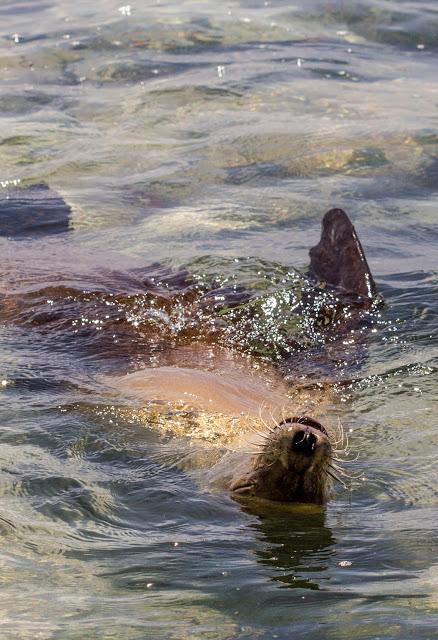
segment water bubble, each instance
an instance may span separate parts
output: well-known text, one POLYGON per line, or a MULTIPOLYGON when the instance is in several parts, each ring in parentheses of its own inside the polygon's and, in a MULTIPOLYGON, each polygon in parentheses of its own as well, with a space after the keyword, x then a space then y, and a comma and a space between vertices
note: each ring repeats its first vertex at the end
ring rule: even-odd
POLYGON ((343 560, 338 563, 338 566, 343 567, 348 567, 352 565, 352 562, 347 560, 343 560))
POLYGON ((126 5, 119 7, 118 10, 123 16, 131 16, 132 14, 132 6, 130 5, 126 5))
POLYGON ((1 187, 6 188, 12 186, 17 186, 20 184, 21 180, 19 179, 12 179, 10 180, 4 180, 0 181, 0 183, 1 187))

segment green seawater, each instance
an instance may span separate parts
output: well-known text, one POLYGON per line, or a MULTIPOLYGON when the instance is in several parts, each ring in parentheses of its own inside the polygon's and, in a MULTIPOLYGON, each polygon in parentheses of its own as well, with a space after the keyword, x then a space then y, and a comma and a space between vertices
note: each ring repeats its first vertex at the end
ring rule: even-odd
MULTIPOLYGON (((353 451, 348 470, 360 477, 351 492, 339 487, 333 500, 323 509, 239 504, 224 494, 203 492, 187 475, 149 455, 162 445, 152 429, 122 418, 93 382, 95 375, 141 364, 141 354, 110 353, 95 316, 76 315, 79 324, 86 327, 86 353, 78 348, 73 333, 52 332, 24 321, 18 310, 2 309, 0 324, 0 576, 2 603, 0 634, 6 640, 42 639, 305 640, 431 639, 436 637, 438 602, 437 384, 438 380, 438 227, 438 5, 431 1, 366 0, 361 1, 205 0, 132 0, 3 0, 0 6, 0 190, 4 194, 11 183, 48 182, 72 207, 69 233, 24 242, 0 237, 0 307, 4 297, 62 284, 88 291, 104 287, 118 271, 118 292, 123 292, 123 276, 158 262, 176 270, 186 266, 201 279, 219 277, 283 304, 281 279, 306 270, 309 248, 318 241, 321 216, 332 206, 344 207, 354 221, 384 302, 368 335, 360 369, 339 388, 339 412, 353 451)), ((297 327, 282 316, 257 328, 261 356, 278 330, 295 335, 297 327)))

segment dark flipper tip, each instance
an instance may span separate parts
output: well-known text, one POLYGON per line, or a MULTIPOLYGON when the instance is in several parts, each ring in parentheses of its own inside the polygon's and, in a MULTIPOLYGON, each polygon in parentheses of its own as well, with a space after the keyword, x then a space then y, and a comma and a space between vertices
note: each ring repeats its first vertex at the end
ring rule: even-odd
POLYGON ((327 212, 323 218, 321 239, 317 245, 309 251, 310 261, 309 276, 314 279, 320 281, 347 294, 355 294, 368 299, 374 298, 377 292, 376 286, 365 257, 362 247, 355 230, 348 216, 342 209, 334 208, 327 212))

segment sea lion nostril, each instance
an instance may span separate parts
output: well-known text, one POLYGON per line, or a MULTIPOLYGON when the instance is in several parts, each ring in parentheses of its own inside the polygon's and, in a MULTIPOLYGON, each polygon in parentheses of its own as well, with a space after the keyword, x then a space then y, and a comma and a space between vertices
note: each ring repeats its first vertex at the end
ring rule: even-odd
POLYGON ((312 447, 312 449, 314 448, 317 441, 317 436, 312 433, 308 433, 307 435, 307 439, 309 443, 312 447))
POLYGON ((302 454, 306 456, 310 456, 313 454, 317 440, 317 437, 312 433, 307 430, 297 431, 294 436, 292 442, 292 448, 297 452, 302 454))
POLYGON ((306 435, 306 431, 304 430, 296 432, 296 433, 293 438, 292 444, 294 445, 292 446, 299 445, 304 440, 306 435))

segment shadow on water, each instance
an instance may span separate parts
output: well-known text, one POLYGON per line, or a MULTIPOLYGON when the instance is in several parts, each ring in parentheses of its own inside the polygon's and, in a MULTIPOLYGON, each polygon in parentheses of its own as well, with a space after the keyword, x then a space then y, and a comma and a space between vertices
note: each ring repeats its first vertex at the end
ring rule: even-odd
POLYGON ((271 579, 281 587, 318 590, 329 580, 325 574, 329 565, 329 559, 336 541, 331 530, 325 524, 325 509, 311 505, 274 504, 270 502, 239 499, 244 512, 257 516, 257 520, 251 527, 256 534, 258 540, 263 543, 263 549, 255 548, 255 555, 260 564, 275 570, 271 579))

